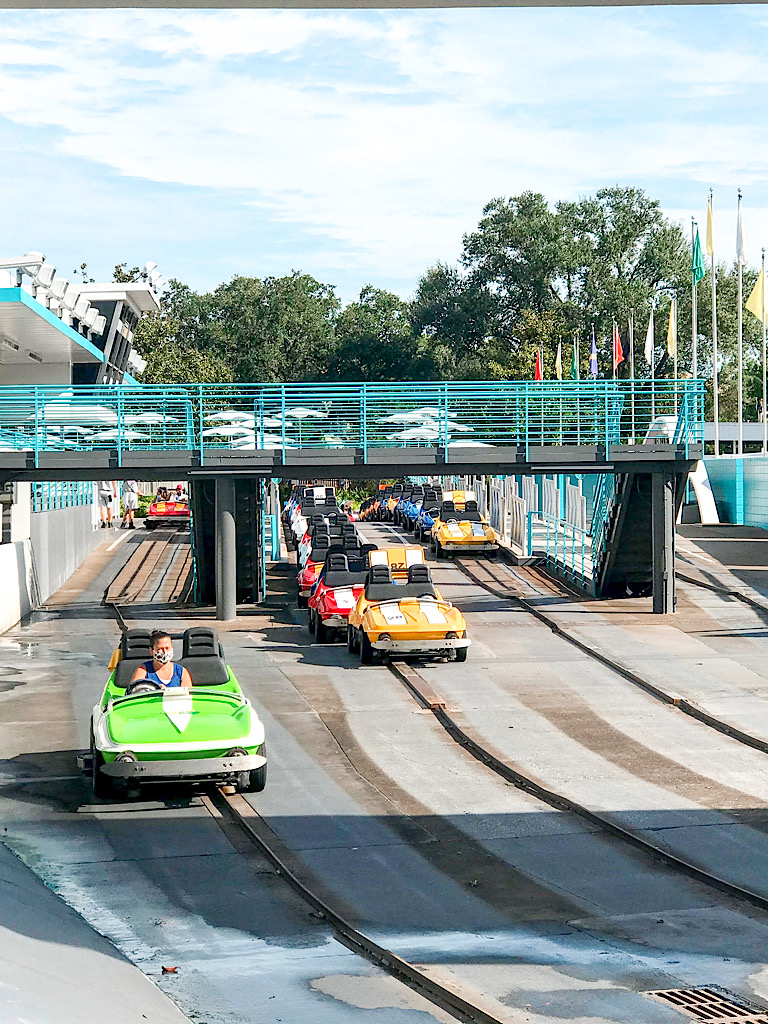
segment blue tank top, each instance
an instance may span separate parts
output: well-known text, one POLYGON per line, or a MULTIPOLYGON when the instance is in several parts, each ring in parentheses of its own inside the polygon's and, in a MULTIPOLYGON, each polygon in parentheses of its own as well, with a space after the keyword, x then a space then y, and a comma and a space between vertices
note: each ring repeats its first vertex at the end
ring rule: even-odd
POLYGON ((181 686, 181 681, 183 668, 179 663, 173 663, 173 673, 170 680, 166 681, 159 678, 153 668, 153 660, 143 662, 142 666, 145 670, 147 680, 160 684, 166 687, 177 687, 181 686))

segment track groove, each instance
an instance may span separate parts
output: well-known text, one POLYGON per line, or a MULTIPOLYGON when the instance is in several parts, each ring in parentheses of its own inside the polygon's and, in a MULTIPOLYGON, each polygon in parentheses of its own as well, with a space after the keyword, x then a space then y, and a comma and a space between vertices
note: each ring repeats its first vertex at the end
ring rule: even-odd
MULTIPOLYGON (((571 633, 521 595, 493 586, 479 577, 475 571, 480 565, 465 559, 457 559, 453 562, 468 578, 495 596, 518 603, 522 608, 543 623, 558 636, 634 685, 643 690, 661 702, 677 709, 720 733, 761 752, 768 753, 768 741, 748 733, 712 715, 692 702, 678 695, 669 693, 609 656, 597 650, 571 633), (467 561, 475 567, 470 568, 467 561)), ((489 572, 495 583, 503 583, 489 572)))

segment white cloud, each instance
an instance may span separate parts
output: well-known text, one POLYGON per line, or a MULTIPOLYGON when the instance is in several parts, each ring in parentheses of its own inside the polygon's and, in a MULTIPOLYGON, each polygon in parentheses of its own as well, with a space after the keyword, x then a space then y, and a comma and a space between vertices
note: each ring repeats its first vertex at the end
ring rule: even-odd
MULTIPOLYGON (((713 29, 724 13, 695 8, 670 14, 656 10, 381 12, 216 11, 99 11, 14 15, 0 38, 0 112, 18 125, 53 128, 58 149, 142 180, 241 191, 246 203, 268 208, 274 217, 321 241, 328 267, 360 267, 362 278, 415 276, 431 260, 457 257, 463 231, 471 229, 487 199, 533 187, 554 199, 574 197, 602 184, 676 181, 664 205, 678 211, 681 193, 694 193, 701 218, 709 184, 733 190, 736 182, 763 192, 768 154, 764 125, 739 112, 739 100, 768 78, 761 51, 766 31, 760 11, 739 44, 713 29), (707 16, 712 19, 712 38, 699 43, 707 16), (680 31, 688 16, 697 34, 680 31)), ((755 212, 755 223, 768 224, 768 214, 755 212)))

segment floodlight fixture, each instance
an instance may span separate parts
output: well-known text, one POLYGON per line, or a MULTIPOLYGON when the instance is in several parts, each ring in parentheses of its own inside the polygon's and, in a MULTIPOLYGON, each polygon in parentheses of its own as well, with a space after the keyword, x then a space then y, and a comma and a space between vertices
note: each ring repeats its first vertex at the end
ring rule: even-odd
POLYGON ((89 333, 92 333, 98 335, 102 335, 107 325, 107 318, 103 315, 98 315, 95 320, 89 333))
POLYGON ((91 304, 87 298, 81 295, 75 303, 73 311, 75 317, 82 322, 91 308, 91 304))
POLYGON ((58 303, 60 303, 69 285, 67 278, 55 276, 49 288, 50 296, 58 303))
POLYGON ((0 270, 16 270, 16 286, 20 287, 22 282, 22 277, 24 272, 33 277, 39 270, 45 260, 44 254, 37 251, 29 251, 19 258, 0 259, 0 270))
POLYGON ((144 266, 144 271, 149 275, 158 268, 158 264, 154 262, 148 262, 144 266))
POLYGON ((74 312, 80 293, 80 289, 78 285, 70 282, 62 297, 62 305, 71 312, 74 312))
POLYGON ((86 328, 89 332, 93 327, 95 322, 100 315, 97 307, 93 306, 90 306, 82 321, 86 328))

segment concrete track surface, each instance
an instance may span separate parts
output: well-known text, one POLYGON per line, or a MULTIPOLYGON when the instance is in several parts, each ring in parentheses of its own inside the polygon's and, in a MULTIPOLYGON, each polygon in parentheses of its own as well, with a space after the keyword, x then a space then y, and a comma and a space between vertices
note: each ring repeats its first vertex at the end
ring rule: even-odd
MULTIPOLYGON (((378 942, 477 996, 503 1021, 677 1022, 691 1019, 644 994, 653 990, 716 984, 762 1004, 768 1003, 768 915, 694 881, 570 813, 559 812, 509 785, 458 746, 383 664, 361 669, 343 645, 315 645, 294 601, 275 596, 263 612, 243 612, 222 636, 229 661, 266 723, 270 758, 268 789, 246 797, 314 885, 378 942)), ((50 962, 77 946, 77 927, 126 972, 131 960, 197 1023, 449 1020, 447 1013, 345 949, 236 831, 221 826, 193 791, 159 789, 123 803, 94 803, 89 787, 75 772, 74 754, 87 746, 90 710, 99 693, 119 629, 100 599, 139 541, 132 536, 109 551, 106 543, 32 621, 0 638, 0 805, 6 845, 120 952, 59 904, 73 931, 46 934, 50 962)), ((435 582, 466 614, 473 645, 467 663, 420 663, 419 671, 467 726, 509 764, 701 864, 768 894, 768 757, 683 716, 570 646, 523 610, 472 583, 452 563, 433 563, 435 582)), ((636 602, 582 603, 533 580, 534 598, 573 629, 673 686, 768 735, 763 648, 768 633, 757 612, 692 586, 680 587, 680 617, 658 620, 636 602)), ((123 611, 130 624, 158 623, 177 629, 211 619, 157 604, 139 592, 123 611)), ((136 988, 163 1002, 164 1011, 141 1010, 154 1022, 184 1018, 137 972, 136 988)), ((403 542, 403 535, 389 526, 364 524, 363 532, 378 543, 403 542)), ((22 933, 25 916, 9 917, 0 904, 0 935, 22 933)), ((273 577, 275 595, 289 569, 273 577)))

